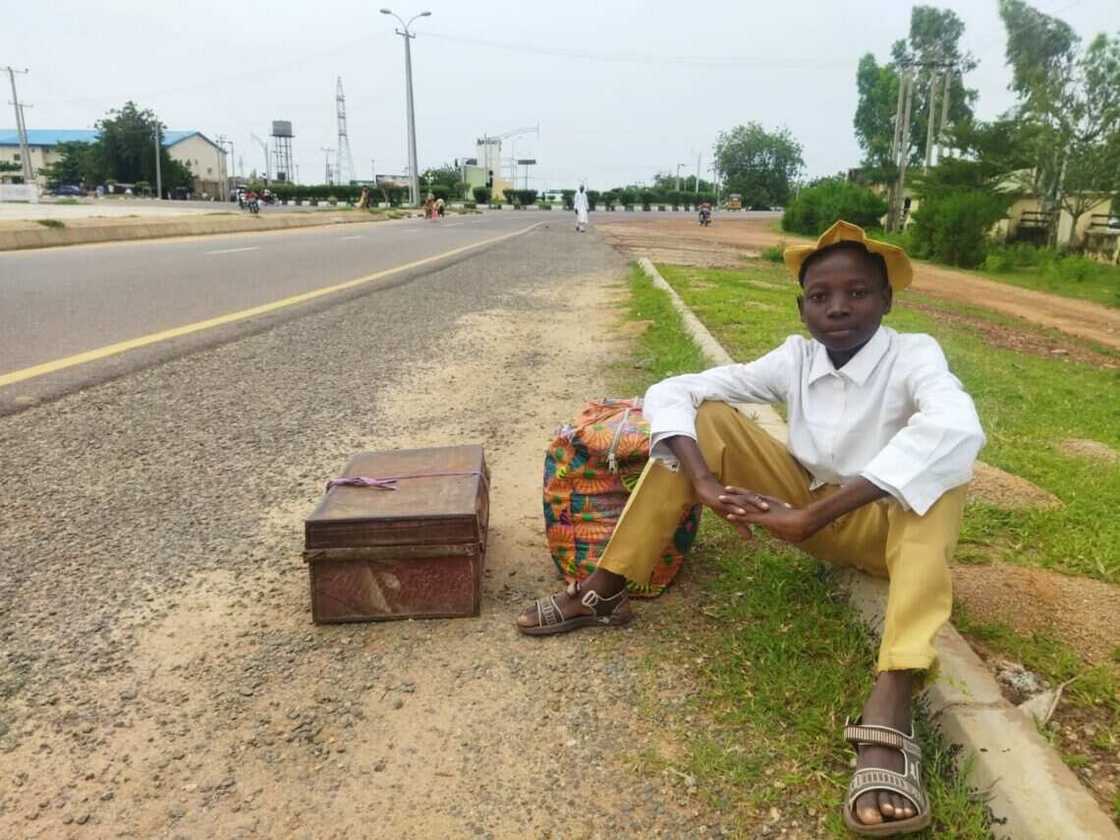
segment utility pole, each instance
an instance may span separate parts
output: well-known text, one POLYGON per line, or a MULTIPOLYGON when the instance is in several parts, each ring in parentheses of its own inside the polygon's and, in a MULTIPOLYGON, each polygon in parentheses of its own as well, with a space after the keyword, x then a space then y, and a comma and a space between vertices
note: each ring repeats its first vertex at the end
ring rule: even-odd
POLYGON ((28 74, 28 69, 19 70, 7 65, 4 69, 8 72, 12 93, 11 103, 15 110, 16 124, 21 150, 21 161, 23 173, 24 183, 28 185, 32 184, 33 174, 31 165, 30 154, 25 122, 23 116, 23 108, 19 102, 15 79, 15 73, 28 74))
POLYGON ((230 159, 233 160, 233 141, 227 138, 222 134, 216 138, 218 143, 222 150, 221 167, 221 200, 224 201, 228 200, 229 179, 228 170, 226 163, 226 154, 225 147, 228 143, 230 147, 230 159))
POLYGON ((904 76, 906 91, 905 107, 902 117, 902 130, 899 148, 899 166, 897 212, 897 223, 894 229, 900 232, 904 227, 905 203, 905 179, 909 159, 910 125, 914 76, 913 72, 908 70, 904 76))
POLYGON ((944 75, 942 90, 942 107, 937 140, 937 157, 939 163, 943 157, 946 127, 948 120, 952 78, 952 68, 946 68, 944 75))
POLYGON ((261 148, 264 155, 266 165, 265 172, 265 182, 267 185, 271 178, 270 159, 268 143, 264 140, 262 140, 251 132, 250 136, 261 148))
POLYGON ((702 157, 702 153, 698 153, 696 174, 695 193, 699 195, 700 189, 701 171, 702 157))
POLYGON ((419 183, 413 90, 411 64, 410 41, 416 37, 409 28, 412 22, 421 17, 431 16, 431 11, 424 11, 414 16, 406 22, 388 8, 381 8, 380 13, 395 17, 401 24, 401 28, 394 31, 404 39, 405 55, 406 98, 408 129, 409 159, 409 170, 411 201, 412 206, 417 206, 419 202, 419 183))
POLYGON ((156 187, 157 200, 162 199, 163 194, 162 189, 161 156, 160 127, 157 122, 154 133, 155 157, 156 187))
POLYGON ((683 163, 678 163, 676 169, 676 191, 681 192, 680 170, 682 166, 688 165, 683 163))
POLYGON ((329 184, 333 183, 332 170, 330 159, 330 154, 334 151, 334 147, 321 147, 320 150, 324 152, 325 160, 325 183, 329 184))
POLYGON ((937 135, 936 127, 937 113, 937 102, 940 74, 931 73, 929 87, 929 97, 927 123, 927 132, 924 161, 924 172, 928 172, 933 160, 933 150, 934 140, 937 135))

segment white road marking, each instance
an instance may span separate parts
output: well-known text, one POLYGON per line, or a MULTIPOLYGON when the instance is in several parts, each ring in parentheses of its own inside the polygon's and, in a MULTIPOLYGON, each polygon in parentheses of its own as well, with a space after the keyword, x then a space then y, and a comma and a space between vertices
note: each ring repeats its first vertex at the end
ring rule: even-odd
POLYGON ((205 253, 210 255, 236 253, 259 250, 261 246, 252 246, 248 247, 227 249, 223 249, 205 252, 205 253))
POLYGON ((340 240, 349 240, 365 238, 361 235, 351 235, 349 236, 340 237, 340 240))
POLYGON ((447 228, 459 226, 463 224, 462 222, 456 222, 454 223, 450 223, 442 225, 442 227, 446 227, 447 228))

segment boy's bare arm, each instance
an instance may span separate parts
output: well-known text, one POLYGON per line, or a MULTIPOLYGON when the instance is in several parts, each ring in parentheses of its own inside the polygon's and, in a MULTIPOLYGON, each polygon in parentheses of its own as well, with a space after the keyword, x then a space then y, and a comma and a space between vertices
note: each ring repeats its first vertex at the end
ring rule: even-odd
POLYGON ((696 441, 689 437, 678 435, 666 439, 666 443, 680 464, 680 468, 690 480, 701 502, 730 523, 745 537, 750 537, 749 526, 753 524, 763 527, 779 538, 792 543, 802 542, 844 514, 887 495, 885 491, 862 477, 845 484, 840 490, 803 508, 795 508, 786 501, 765 495, 750 489, 723 485, 708 467, 696 441))
POLYGON ((771 505, 763 496, 752 491, 744 491, 737 495, 735 503, 727 499, 727 489, 709 469, 695 439, 682 435, 677 435, 664 440, 680 464, 680 469, 690 480, 700 502, 730 522, 743 537, 749 539, 751 535, 749 525, 735 520, 733 516, 737 511, 750 510, 756 512, 766 512, 771 505))
POLYGON ((792 543, 799 543, 809 538, 830 523, 847 513, 886 496, 886 492, 865 478, 859 477, 843 485, 840 490, 799 509, 784 501, 765 496, 760 497, 769 504, 768 510, 762 511, 740 504, 740 500, 747 498, 756 499, 759 494, 740 488, 728 487, 721 499, 737 508, 725 517, 738 529, 740 525, 755 524, 765 528, 776 537, 792 543))

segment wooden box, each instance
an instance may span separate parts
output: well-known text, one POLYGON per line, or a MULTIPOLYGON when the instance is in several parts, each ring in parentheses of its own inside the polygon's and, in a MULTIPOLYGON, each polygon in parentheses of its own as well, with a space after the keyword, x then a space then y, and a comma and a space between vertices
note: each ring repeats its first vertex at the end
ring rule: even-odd
POLYGON ((339 478, 362 477, 381 480, 387 487, 337 485, 330 488, 305 523, 305 558, 309 567, 313 621, 320 623, 470 616, 479 615, 489 509, 489 476, 481 445, 355 454, 339 478))

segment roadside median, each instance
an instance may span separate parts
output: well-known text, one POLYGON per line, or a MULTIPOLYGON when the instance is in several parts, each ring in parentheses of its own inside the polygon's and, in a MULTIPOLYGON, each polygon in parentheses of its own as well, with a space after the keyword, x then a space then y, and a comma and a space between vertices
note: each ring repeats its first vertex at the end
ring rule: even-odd
POLYGON ((33 219, 0 223, 0 251, 6 251, 108 242, 279 230, 339 224, 374 222, 400 217, 396 211, 374 212, 347 210, 300 213, 271 213, 260 215, 225 213, 163 217, 96 218, 68 220, 58 224, 47 224, 33 219))

